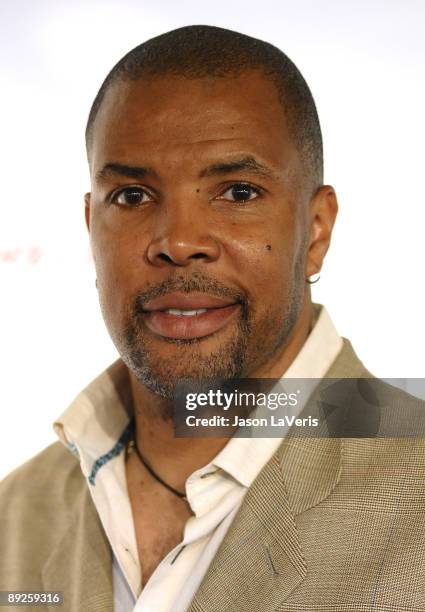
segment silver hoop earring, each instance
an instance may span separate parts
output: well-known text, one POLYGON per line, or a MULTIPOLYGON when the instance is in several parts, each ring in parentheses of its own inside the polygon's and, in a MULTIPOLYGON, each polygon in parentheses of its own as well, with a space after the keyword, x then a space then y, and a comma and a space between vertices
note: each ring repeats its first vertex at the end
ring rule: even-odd
POLYGON ((320 279, 320 275, 318 272, 317 275, 313 275, 307 278, 306 281, 309 285, 317 283, 320 279), (313 277, 316 276, 316 278, 313 277))

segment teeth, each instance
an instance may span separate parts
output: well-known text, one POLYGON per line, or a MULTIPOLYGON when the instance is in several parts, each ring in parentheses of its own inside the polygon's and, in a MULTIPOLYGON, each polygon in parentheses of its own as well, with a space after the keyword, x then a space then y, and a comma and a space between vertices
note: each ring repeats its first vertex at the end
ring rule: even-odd
POLYGON ((164 311, 170 314, 186 316, 195 316, 203 313, 207 311, 207 309, 203 308, 195 310, 183 310, 171 308, 164 311))

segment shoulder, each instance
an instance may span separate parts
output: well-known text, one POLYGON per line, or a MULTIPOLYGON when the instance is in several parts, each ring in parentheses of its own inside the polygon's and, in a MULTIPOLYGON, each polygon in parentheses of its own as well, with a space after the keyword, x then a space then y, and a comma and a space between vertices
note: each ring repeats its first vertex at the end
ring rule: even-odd
POLYGON ((75 512, 84 492, 87 488, 80 466, 79 460, 59 441, 52 444, 13 471, 0 482, 0 520, 1 538, 4 542, 15 539, 17 533, 23 534, 38 529, 46 531, 42 536, 48 538, 50 533, 67 523, 75 512))
POLYGON ((21 588, 23 583, 28 588, 41 588, 41 574, 42 568, 51 553, 63 536, 75 524, 75 518, 83 504, 88 490, 77 458, 60 442, 55 442, 9 474, 0 484, 0 588, 8 589, 21 588))
POLYGON ((402 438, 417 438, 417 443, 424 444, 425 440, 425 401, 408 393, 392 384, 370 375, 370 377, 357 379, 351 389, 351 393, 346 412, 346 428, 345 437, 350 437, 350 432, 356 437, 376 437, 385 439, 402 438))
POLYGON ((425 438, 425 401, 412 395, 392 384, 390 379, 385 381, 374 376, 359 359, 349 341, 344 338, 342 348, 315 392, 309 406, 313 403, 322 411, 321 419, 324 419, 331 436, 360 438, 371 437, 421 437, 425 438))
POLYGON ((423 493, 425 482, 425 402, 401 389, 380 379, 371 377, 367 379, 357 379, 356 390, 345 417, 345 434, 342 440, 342 476, 336 496, 343 491, 350 497, 355 494, 356 502, 359 509, 364 501, 365 508, 383 510, 397 507, 397 512, 415 512, 423 514, 425 507, 423 493))
POLYGON ((30 497, 33 501, 38 497, 42 498, 61 495, 65 495, 68 488, 75 488, 83 479, 78 459, 59 441, 50 445, 32 458, 14 470, 0 482, 0 504, 3 508, 15 502, 12 500, 19 500, 30 497))

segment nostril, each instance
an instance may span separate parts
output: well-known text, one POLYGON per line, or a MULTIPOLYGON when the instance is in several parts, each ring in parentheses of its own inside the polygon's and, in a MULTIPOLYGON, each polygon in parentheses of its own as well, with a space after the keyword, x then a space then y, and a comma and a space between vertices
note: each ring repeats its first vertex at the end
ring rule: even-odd
POLYGON ((195 253, 189 257, 193 258, 191 259, 202 259, 207 257, 208 256, 204 253, 200 252, 199 253, 195 253))
POLYGON ((163 253, 158 254, 158 258, 167 263, 173 263, 173 261, 171 257, 165 253, 161 252, 163 253))

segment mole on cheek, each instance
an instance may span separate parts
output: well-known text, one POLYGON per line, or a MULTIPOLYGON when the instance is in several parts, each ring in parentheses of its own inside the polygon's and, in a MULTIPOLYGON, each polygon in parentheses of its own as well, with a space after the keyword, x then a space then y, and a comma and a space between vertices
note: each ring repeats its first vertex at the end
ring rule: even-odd
POLYGON ((200 191, 200 190, 198 187, 196 190, 196 193, 199 193, 200 191))
POLYGON ((269 244, 267 244, 265 248, 266 248, 266 250, 270 251, 272 250, 272 246, 269 244))

